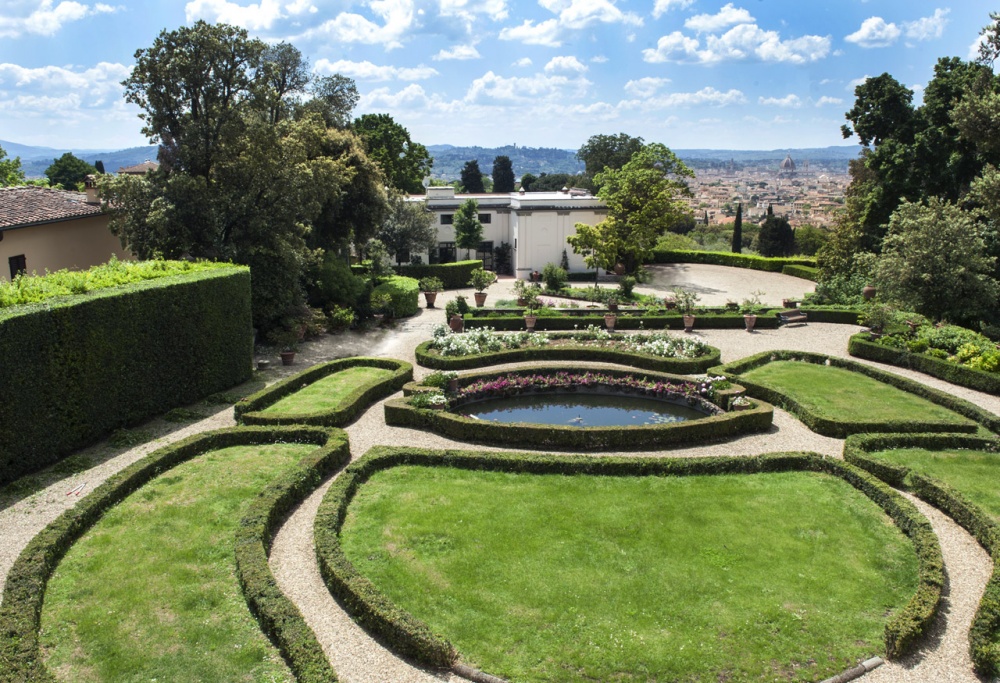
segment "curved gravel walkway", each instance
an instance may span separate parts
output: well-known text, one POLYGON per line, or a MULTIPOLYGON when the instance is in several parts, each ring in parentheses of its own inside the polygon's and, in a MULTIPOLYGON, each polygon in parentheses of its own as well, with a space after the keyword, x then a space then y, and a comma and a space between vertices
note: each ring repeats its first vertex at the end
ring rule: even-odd
MULTIPOLYGON (((399 659, 368 636, 340 608, 330 596, 319 577, 312 546, 312 520, 329 481, 294 511, 275 538, 270 561, 280 586, 302 610, 343 681, 355 683, 464 680, 447 672, 427 671, 399 659)), ((993 566, 988 556, 967 533, 942 514, 917 501, 940 537, 949 580, 946 606, 923 650, 907 660, 888 664, 858 679, 867 683, 978 682, 968 657, 967 630, 993 566)), ((156 420, 139 428, 153 433, 153 440, 130 449, 112 449, 101 443, 78 454, 93 463, 78 473, 44 472, 29 479, 31 486, 15 485, 0 491, 0 591, 13 562, 32 536, 80 498, 65 494, 84 482, 83 497, 110 475, 161 446, 192 434, 234 424, 229 406, 196 423, 180 427, 156 420)), ((414 362, 413 349, 444 321, 442 301, 438 310, 421 309, 420 314, 398 324, 395 329, 327 337, 304 345, 295 367, 275 367, 263 374, 272 382, 317 362, 356 354, 388 356, 414 362)), ((804 326, 746 333, 740 330, 707 330, 694 332, 702 340, 721 349, 725 363, 767 349, 804 350, 846 357, 847 340, 859 327, 811 323, 804 326)), ((702 288, 702 304, 722 303, 727 299, 741 299, 758 288, 768 292, 765 303, 811 290, 812 284, 787 276, 713 266, 688 264, 658 268, 659 276, 647 290, 660 291, 680 272, 681 282, 694 282, 702 288)), ((648 457, 712 455, 748 455, 787 450, 808 450, 839 457, 844 442, 814 434, 788 413, 776 409, 773 428, 767 433, 710 445, 646 453, 648 457)), ((348 428, 354 458, 377 444, 466 448, 470 446, 421 431, 385 426, 380 401, 348 428)), ((880 368, 950 392, 1000 415, 1000 398, 968 390, 907 370, 870 363, 880 368)), ((510 280, 502 280, 488 290, 492 298, 511 298, 510 280)), ((430 371, 415 366, 417 378, 430 371)), ((471 298, 471 289, 446 294, 466 294, 471 298)))

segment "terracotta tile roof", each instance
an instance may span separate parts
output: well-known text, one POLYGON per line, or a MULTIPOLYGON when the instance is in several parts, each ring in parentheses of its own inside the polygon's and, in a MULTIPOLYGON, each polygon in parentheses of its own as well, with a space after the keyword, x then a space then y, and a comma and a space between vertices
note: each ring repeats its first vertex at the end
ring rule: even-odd
POLYGON ((143 175, 148 172, 157 170, 159 166, 159 163, 147 160, 139 164, 127 167, 119 167, 118 173, 132 174, 137 175, 143 175))
POLYGON ((88 204, 84 193, 29 186, 0 187, 0 231, 37 224, 100 215, 100 206, 88 204))

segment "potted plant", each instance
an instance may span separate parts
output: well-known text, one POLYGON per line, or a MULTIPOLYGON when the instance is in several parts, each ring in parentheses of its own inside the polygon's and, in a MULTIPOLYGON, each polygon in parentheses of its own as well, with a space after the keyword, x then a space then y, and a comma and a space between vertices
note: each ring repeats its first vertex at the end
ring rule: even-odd
POLYGON ((464 331, 464 316, 469 310, 466 297, 462 295, 458 295, 455 299, 449 302, 446 306, 445 310, 449 325, 453 332, 459 333, 464 331))
POLYGON ((782 307, 786 309, 798 308, 799 301, 793 298, 783 298, 782 301, 782 307))
POLYGON ((614 332, 617 316, 614 312, 609 312, 604 315, 604 321, 608 332, 614 332))
POLYGON ((761 291, 754 291, 749 298, 744 299, 740 307, 741 312, 743 313, 746 329, 749 332, 753 333, 757 320, 757 315, 761 309, 762 305, 760 297, 765 293, 761 291))
POLYGON ((727 300, 725 305, 727 310, 734 312, 740 310, 740 305, 737 301, 731 300, 727 300))
POLYGON ((427 276, 419 280, 419 287, 425 298, 427 309, 434 308, 436 297, 438 292, 443 291, 443 282, 439 278, 432 276, 427 276))
POLYGON ((617 298, 613 296, 608 298, 607 303, 608 308, 610 312, 617 312, 619 307, 619 303, 617 298))
POLYGON ((693 291, 678 287, 673 290, 675 299, 677 303, 677 307, 682 313, 685 332, 689 333, 693 330, 693 326, 695 321, 695 312, 696 304, 701 298, 693 291))
POLYGON ((387 311, 391 311, 391 296, 386 292, 374 292, 370 298, 370 304, 375 320, 381 323, 386 315, 387 311))
POLYGON ((529 332, 533 332, 537 320, 536 309, 539 304, 539 299, 538 294, 540 287, 536 285, 525 288, 524 292, 525 310, 524 317, 526 328, 529 332))
POLYGON ((527 306, 528 303, 526 294, 528 287, 528 283, 524 280, 519 278, 514 281, 512 288, 517 300, 517 305, 522 307, 527 306))
POLYGON ((293 365, 299 341, 299 330, 286 327, 279 327, 269 333, 268 337, 270 342, 277 346, 281 349, 279 353, 283 365, 288 366, 293 365))
POLYGON ((476 290, 474 295, 477 307, 483 307, 487 296, 485 290, 496 281, 496 275, 492 271, 488 271, 482 268, 477 268, 471 272, 468 284, 476 290))
POLYGON ((889 305, 870 302, 865 306, 858 323, 868 327, 871 338, 873 339, 880 338, 886 327, 894 323, 898 317, 896 309, 889 305))

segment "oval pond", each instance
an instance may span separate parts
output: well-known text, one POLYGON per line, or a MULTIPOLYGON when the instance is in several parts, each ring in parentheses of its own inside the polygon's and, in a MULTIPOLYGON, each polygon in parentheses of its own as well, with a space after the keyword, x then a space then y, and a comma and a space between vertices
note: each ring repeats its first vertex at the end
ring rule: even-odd
POLYGON ((692 420, 707 417, 707 413, 688 406, 640 396, 566 393, 545 393, 541 394, 525 394, 509 397, 483 400, 466 403, 455 408, 454 412, 471 418, 506 423, 515 422, 582 427, 636 426, 662 424, 692 420))

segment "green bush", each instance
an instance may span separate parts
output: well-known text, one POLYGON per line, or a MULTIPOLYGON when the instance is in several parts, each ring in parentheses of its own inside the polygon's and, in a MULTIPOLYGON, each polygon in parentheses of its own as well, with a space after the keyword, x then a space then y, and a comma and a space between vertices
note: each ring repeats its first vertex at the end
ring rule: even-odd
POLYGON ((718 265, 774 272, 781 272, 786 265, 816 267, 816 259, 807 257, 771 258, 727 252, 721 252, 686 250, 670 250, 656 249, 653 253, 652 263, 698 263, 718 265))
POLYGON ((560 291, 566 284, 568 280, 568 274, 565 269, 554 263, 548 263, 543 267, 542 274, 542 278, 545 284, 546 291, 554 293, 560 291))
POLYGON ((816 282, 819 276, 819 270, 816 266, 798 265, 784 265, 781 270, 781 273, 787 275, 796 277, 816 282))
POLYGON ((316 267, 311 275, 308 291, 308 297, 311 304, 328 310, 334 306, 351 309, 355 309, 368 290, 369 285, 364 278, 353 273, 352 268, 338 255, 331 251, 327 251, 320 265, 316 267))
POLYGON ((416 314, 419 309, 419 298, 420 290, 418 281, 410 277, 396 276, 390 276, 373 290, 372 297, 381 294, 388 294, 390 298, 390 308, 394 317, 408 317, 416 314))
POLYGON ((879 505, 913 542, 918 560, 918 589, 907 605, 886 625, 885 642, 888 656, 895 659, 908 651, 934 618, 944 581, 943 562, 938 542, 928 522, 915 507, 892 489, 865 472, 839 461, 805 453, 777 453, 760 456, 695 458, 593 457, 496 452, 434 451, 423 449, 376 447, 346 468, 327 493, 317 514, 315 544, 321 573, 331 593, 338 598, 356 621, 379 636, 393 650, 429 666, 442 667, 452 666, 458 655, 453 645, 394 603, 351 565, 340 546, 339 535, 352 499, 363 484, 377 472, 397 466, 434 466, 519 473, 612 476, 686 476, 801 471, 820 471, 845 480, 879 505))
POLYGON ((121 428, 198 400, 247 380, 253 368, 249 269, 222 265, 217 268, 109 288, 43 303, 0 309, 0 388, 0 450, 0 484, 40 468, 121 428))
POLYGON ((431 276, 439 278, 442 282, 445 289, 461 289, 467 287, 472 271, 478 268, 483 268, 483 262, 479 260, 468 260, 445 264, 404 265, 395 267, 397 274, 417 279, 431 276))
POLYGON ((1000 396, 1000 374, 995 372, 962 365, 943 358, 937 358, 928 354, 932 349, 927 348, 927 340, 917 340, 912 349, 900 349, 870 341, 866 333, 853 335, 849 340, 848 353, 853 356, 915 370, 960 386, 1000 396))

